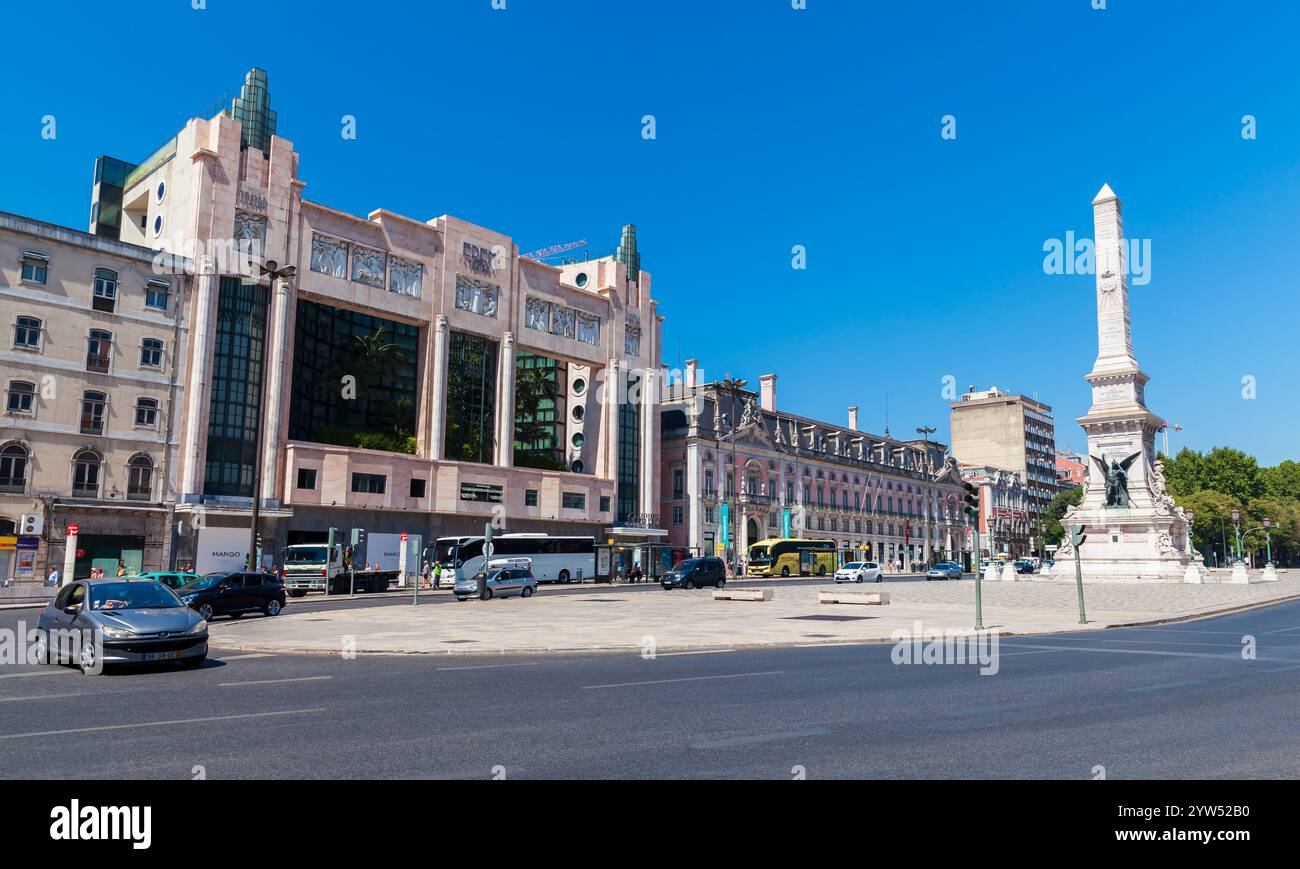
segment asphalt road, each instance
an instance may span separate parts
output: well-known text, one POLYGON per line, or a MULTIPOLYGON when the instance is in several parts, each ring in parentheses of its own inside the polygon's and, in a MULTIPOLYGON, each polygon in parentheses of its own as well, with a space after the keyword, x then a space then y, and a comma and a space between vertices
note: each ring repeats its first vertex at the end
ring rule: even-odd
POLYGON ((1288 603, 1175 626, 1001 639, 997 675, 981 675, 974 665, 895 665, 890 645, 813 647, 657 656, 403 657, 267 656, 219 652, 197 672, 158 668, 84 677, 72 668, 0 666, 0 777, 189 778, 202 773, 210 778, 623 777, 792 778, 887 777, 1066 777, 1159 777, 1300 777, 1300 603, 1288 603), (1253 637, 1256 658, 1242 659, 1243 637, 1253 637))

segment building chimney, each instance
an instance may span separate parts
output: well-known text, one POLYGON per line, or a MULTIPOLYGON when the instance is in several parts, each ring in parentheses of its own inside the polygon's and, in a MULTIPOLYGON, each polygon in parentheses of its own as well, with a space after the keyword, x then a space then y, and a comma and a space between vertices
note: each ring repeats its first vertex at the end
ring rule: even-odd
POLYGON ((778 376, 774 374, 765 374, 760 377, 761 390, 760 397, 760 405, 763 410, 774 412, 776 410, 775 385, 778 376))
POLYGON ((697 383, 697 369, 698 359, 690 359, 685 362, 686 367, 685 376, 685 385, 687 389, 692 389, 696 387, 697 383))
POLYGON ((854 406, 848 408, 848 428, 853 431, 858 431, 858 407, 854 406))

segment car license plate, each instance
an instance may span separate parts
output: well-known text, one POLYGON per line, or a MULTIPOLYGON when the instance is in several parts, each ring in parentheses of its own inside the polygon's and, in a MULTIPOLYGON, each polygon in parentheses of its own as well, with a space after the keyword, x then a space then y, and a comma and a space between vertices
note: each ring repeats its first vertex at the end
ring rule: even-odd
POLYGON ((145 661, 170 660, 178 658, 182 655, 180 651, 170 651, 164 652, 147 653, 144 657, 145 661))

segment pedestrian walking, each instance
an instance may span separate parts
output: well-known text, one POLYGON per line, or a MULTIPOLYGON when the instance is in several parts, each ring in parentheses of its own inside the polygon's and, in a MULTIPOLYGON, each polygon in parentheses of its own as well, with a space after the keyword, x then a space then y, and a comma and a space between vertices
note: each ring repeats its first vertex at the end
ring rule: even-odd
POLYGON ((432 573, 432 583, 435 590, 440 588, 441 582, 441 577, 443 566, 441 562, 435 562, 432 573))
POLYGON ((60 583, 60 573, 57 567, 51 567, 46 582, 46 586, 57 587, 60 583))

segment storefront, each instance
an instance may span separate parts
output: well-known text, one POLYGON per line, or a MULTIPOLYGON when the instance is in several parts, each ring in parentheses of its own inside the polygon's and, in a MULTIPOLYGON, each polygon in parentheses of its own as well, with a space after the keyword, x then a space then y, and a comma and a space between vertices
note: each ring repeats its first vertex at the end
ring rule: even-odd
POLYGON ((604 529, 605 541, 596 545, 596 580, 602 582, 625 581, 632 575, 648 581, 653 581, 669 570, 677 560, 687 556, 682 548, 672 546, 666 543, 668 532, 661 529, 616 526, 604 529))

